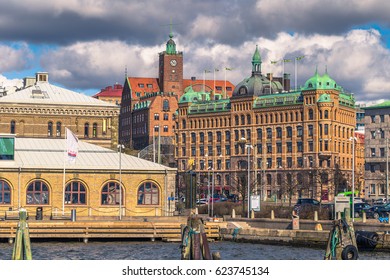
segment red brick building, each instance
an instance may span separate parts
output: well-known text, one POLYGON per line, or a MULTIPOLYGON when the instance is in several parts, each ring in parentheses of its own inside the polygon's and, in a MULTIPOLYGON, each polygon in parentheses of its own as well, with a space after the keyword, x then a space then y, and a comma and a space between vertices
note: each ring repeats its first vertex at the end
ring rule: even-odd
MULTIPOLYGON (((167 157, 171 154, 171 160, 173 165, 173 151, 169 145, 173 146, 173 141, 175 125, 175 115, 178 108, 178 99, 186 92, 186 88, 191 88, 201 91, 209 92, 213 91, 230 97, 234 91, 234 86, 231 82, 223 80, 213 80, 197 79, 194 77, 187 79, 183 79, 183 53, 176 50, 176 46, 171 33, 167 42, 165 51, 159 52, 158 78, 142 77, 127 77, 122 92, 120 123, 120 142, 127 147, 141 150, 149 146, 149 150, 144 151, 150 155, 143 157, 152 160, 151 156, 153 147, 153 138, 157 142, 159 137, 161 144, 161 155, 167 157)), ((162 162, 166 162, 163 157, 162 162)))

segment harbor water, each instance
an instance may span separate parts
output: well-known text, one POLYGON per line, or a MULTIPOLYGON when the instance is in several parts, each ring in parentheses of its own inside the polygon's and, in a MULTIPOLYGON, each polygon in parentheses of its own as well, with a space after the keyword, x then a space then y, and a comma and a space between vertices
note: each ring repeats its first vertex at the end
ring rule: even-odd
MULTIPOLYGON (((34 260, 176 260, 180 259, 180 243, 175 243, 140 241, 117 241, 103 242, 91 241, 85 245, 83 242, 60 242, 32 242, 32 255, 34 260)), ((321 260, 324 258, 325 248, 312 248, 259 244, 241 243, 222 241, 219 241, 210 243, 210 248, 212 252, 219 251, 223 260, 321 260)), ((359 251, 359 259, 364 260, 390 260, 390 252, 372 251, 359 251)), ((13 245, 6 243, 0 243, 0 260, 10 260, 12 255, 13 245)))

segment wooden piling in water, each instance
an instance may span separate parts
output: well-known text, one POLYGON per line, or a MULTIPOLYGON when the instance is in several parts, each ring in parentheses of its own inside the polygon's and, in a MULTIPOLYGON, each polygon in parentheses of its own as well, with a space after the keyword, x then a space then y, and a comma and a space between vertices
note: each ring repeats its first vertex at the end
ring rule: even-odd
POLYGON ((16 231, 16 235, 14 245, 12 256, 12 260, 32 260, 31 244, 30 241, 29 230, 27 222, 27 212, 26 210, 22 208, 19 212, 19 221, 18 226, 16 231))

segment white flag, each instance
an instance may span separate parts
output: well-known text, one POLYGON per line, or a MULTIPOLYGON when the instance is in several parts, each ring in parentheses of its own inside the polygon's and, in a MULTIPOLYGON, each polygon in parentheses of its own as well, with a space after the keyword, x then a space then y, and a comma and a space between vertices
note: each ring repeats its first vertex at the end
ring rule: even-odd
POLYGON ((66 129, 67 140, 66 138, 67 146, 67 153, 68 161, 71 162, 75 162, 77 156, 78 150, 78 140, 77 136, 74 135, 72 131, 67 128, 66 129))

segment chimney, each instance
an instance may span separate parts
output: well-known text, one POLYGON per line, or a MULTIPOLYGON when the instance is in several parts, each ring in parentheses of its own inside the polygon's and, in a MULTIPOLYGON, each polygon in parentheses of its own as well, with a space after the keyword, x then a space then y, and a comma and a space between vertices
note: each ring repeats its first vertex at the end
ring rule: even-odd
POLYGON ((48 73, 46 72, 37 72, 36 75, 36 82, 48 82, 48 73))

